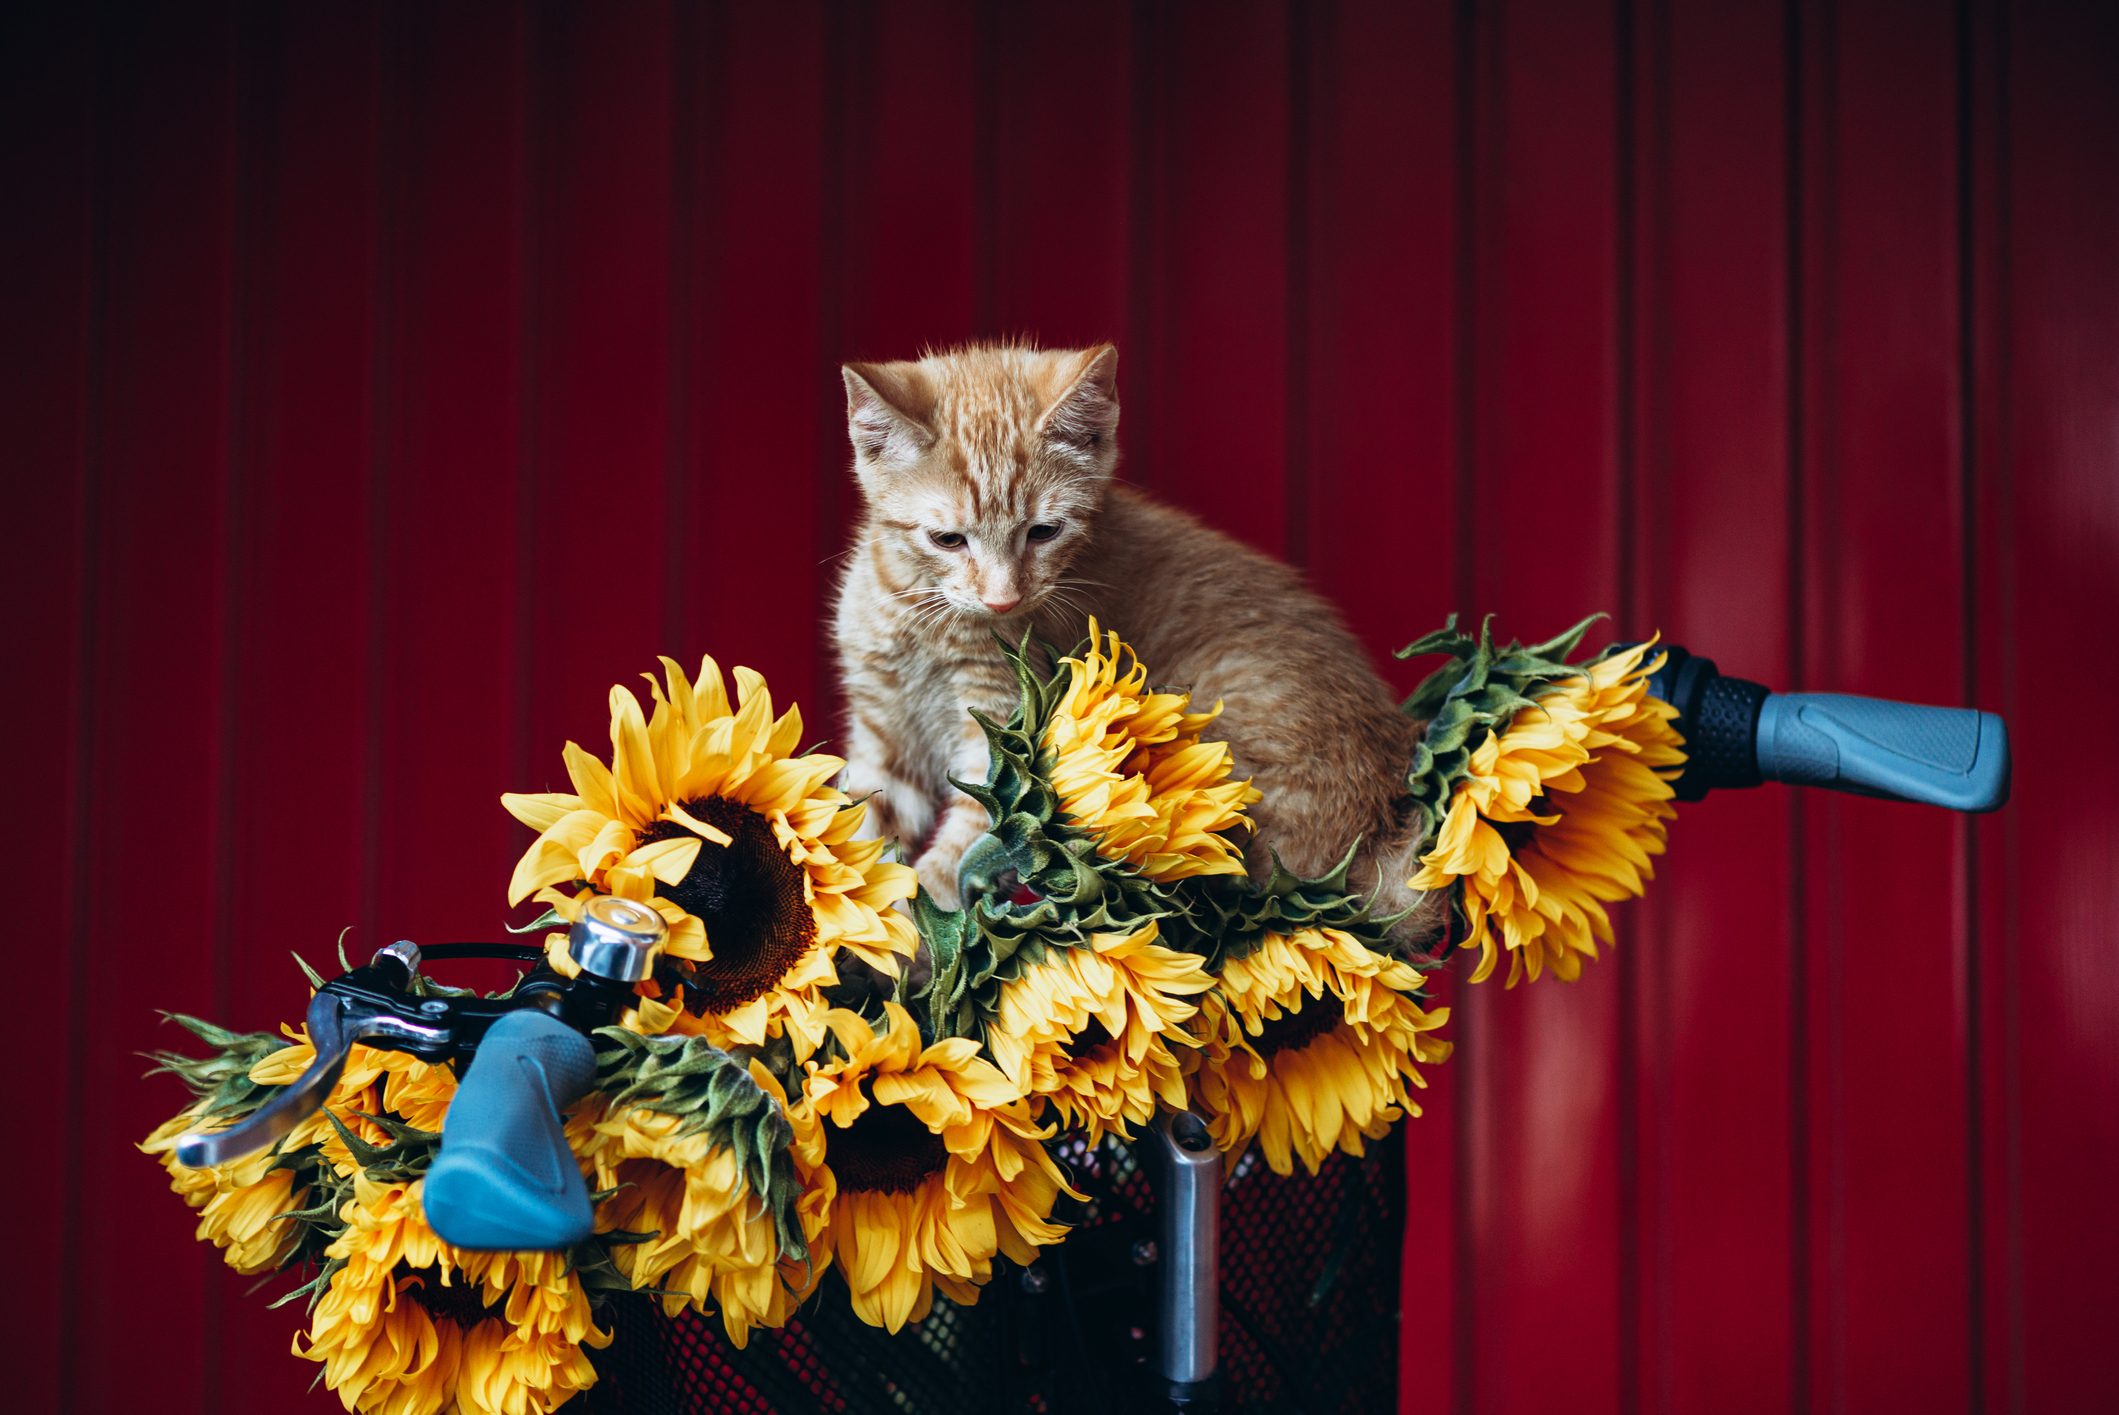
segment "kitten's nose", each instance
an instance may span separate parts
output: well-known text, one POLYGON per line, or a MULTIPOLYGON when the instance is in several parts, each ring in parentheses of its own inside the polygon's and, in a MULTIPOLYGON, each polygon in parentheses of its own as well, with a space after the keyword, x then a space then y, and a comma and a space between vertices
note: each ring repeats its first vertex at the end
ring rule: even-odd
POLYGON ((1020 597, 1011 597, 999 600, 982 597, 982 602, 987 610, 996 614, 1004 614, 1016 608, 1020 602, 1020 597))

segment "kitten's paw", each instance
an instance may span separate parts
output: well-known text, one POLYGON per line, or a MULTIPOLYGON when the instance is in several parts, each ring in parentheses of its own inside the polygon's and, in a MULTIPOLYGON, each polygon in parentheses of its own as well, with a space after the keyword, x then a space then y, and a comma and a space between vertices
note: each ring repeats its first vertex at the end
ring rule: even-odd
POLYGON ((962 903, 958 883, 958 872, 965 846, 939 842, 919 857, 914 866, 922 893, 939 908, 950 911, 958 910, 962 903))

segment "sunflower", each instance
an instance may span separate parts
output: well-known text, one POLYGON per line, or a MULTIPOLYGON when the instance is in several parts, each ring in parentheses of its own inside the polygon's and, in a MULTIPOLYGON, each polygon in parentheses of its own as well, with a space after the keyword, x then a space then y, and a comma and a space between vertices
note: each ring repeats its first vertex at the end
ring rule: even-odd
POLYGON ((1130 1138, 1132 1126, 1150 1119, 1158 1101, 1179 1109, 1186 1103, 1180 1059, 1173 1047, 1194 1043, 1184 1026, 1198 1013, 1197 996, 1215 986, 1200 957, 1161 945, 1153 922, 1131 934, 1095 934, 1083 945, 1047 948, 1044 962, 1001 985, 994 1013, 985 1030, 986 1044, 1001 1069, 1018 1088, 1051 1104, 1068 1126, 1084 1128, 1092 1144, 1108 1132, 1130 1138))
POLYGON ((1188 694, 1147 690, 1147 670, 1113 631, 1105 636, 1092 618, 1087 653, 1061 660, 1068 682, 1048 717, 1042 744, 1052 755, 1050 782, 1067 816, 1094 836, 1102 855, 1126 862, 1146 878, 1160 882, 1207 875, 1243 875, 1241 849, 1229 833, 1251 827, 1244 808, 1261 797, 1248 781, 1230 781, 1233 759, 1226 743, 1202 741, 1200 735, 1222 711, 1190 712, 1188 694))
MULTIPOLYGON (((753 1328, 782 1326, 796 1305, 813 1291, 820 1270, 810 1264, 784 1259, 770 1208, 749 1188, 739 1156, 700 1129, 687 1130, 682 1116, 629 1106, 617 1115, 596 1119, 584 1148, 595 1164, 597 1188, 611 1191, 598 1210, 598 1231, 648 1235, 639 1241, 611 1243, 612 1262, 635 1288, 656 1290, 667 1314, 674 1316, 688 1304, 704 1312, 718 1309, 731 1341, 741 1349, 753 1328)), ((817 1122, 810 1117, 796 1129, 795 1151, 813 1163, 821 1153, 817 1122)), ((785 1111, 785 1091, 762 1064, 753 1060, 749 1074, 785 1111)), ((808 1240, 816 1238, 818 1216, 813 1205, 799 1214, 808 1240)))
MULTIPOLYGON (((684 1014, 693 1029, 727 1042, 756 1045, 785 1032, 804 1056, 823 1035, 821 989, 837 981, 834 955, 841 948, 893 977, 918 944, 911 922, 891 907, 916 889, 911 868, 882 860, 885 842, 855 840, 865 809, 826 783, 845 765, 838 756, 795 754, 803 728, 798 708, 777 717, 763 677, 737 667, 738 705, 732 710, 719 669, 710 657, 702 663, 696 686, 665 657, 665 684, 648 677, 654 708, 648 719, 631 691, 615 686, 610 695, 612 758, 608 767, 572 742, 564 753, 574 792, 503 796, 505 808, 541 834, 519 861, 510 886, 511 905, 535 895, 570 923, 593 892, 651 903, 669 924, 666 987, 629 1019, 644 1030, 668 1026, 684 1014)), ((565 971, 564 935, 554 935, 555 962, 565 971)))
POLYGON ((273 1151, 258 1152, 223 1165, 193 1168, 177 1162, 174 1152, 178 1139, 204 1120, 203 1106, 192 1107, 157 1128, 138 1148, 158 1159, 170 1176, 172 1189, 200 1214, 196 1236, 222 1249, 225 1262, 238 1273, 253 1274, 277 1268, 290 1253, 299 1235, 287 1216, 302 1207, 308 1192, 293 1170, 273 1151))
POLYGON ((449 1409, 476 1415, 541 1415, 562 1405, 597 1379, 584 1347, 605 1347, 611 1336, 594 1325, 585 1288, 561 1253, 462 1253, 441 1242, 427 1225, 419 1206, 418 1184, 382 1184, 359 1174, 342 1213, 347 1227, 325 1252, 330 1275, 313 1309, 305 1349, 298 1334, 294 1354, 323 1364, 323 1382, 338 1393, 346 1409, 369 1415, 433 1415, 449 1409))
MULTIPOLYGON (((315 1144, 341 1176, 350 1176, 358 1167, 332 1117, 364 1141, 380 1145, 390 1140, 387 1132, 372 1117, 386 1111, 415 1128, 438 1134, 457 1086, 456 1074, 448 1065, 428 1063, 410 1055, 356 1044, 322 1108, 300 1121, 278 1147, 285 1154, 315 1144)), ((314 1061, 315 1051, 304 1026, 283 1028, 291 1044, 260 1059, 250 1067, 249 1079, 258 1085, 283 1086, 294 1082, 314 1061)))
POLYGON ((1018 1089, 964 1037, 923 1045, 911 1014, 889 1001, 882 1031, 850 1011, 833 1010, 828 1023, 844 1055, 825 1064, 813 1063, 789 1118, 799 1134, 813 1126, 822 1137, 821 1154, 798 1146, 796 1159, 818 1227, 810 1252, 818 1269, 835 1262, 846 1279, 858 1317, 894 1332, 928 1314, 937 1287, 954 1300, 969 1303, 990 1275, 996 1253, 1025 1264, 1066 1232, 1049 1218, 1058 1195, 1073 1192, 1040 1141, 1050 1133, 1034 1124, 1018 1089))
POLYGON ((1672 720, 1676 710, 1647 694, 1647 679, 1661 661, 1642 663, 1652 645, 1642 643, 1618 652, 1553 685, 1475 748, 1434 841, 1410 887, 1426 890, 1446 889, 1462 881, 1462 912, 1482 954, 1471 979, 1484 981, 1505 949, 1510 959, 1508 987, 1547 968, 1568 981, 1612 934, 1605 903, 1638 896, 1653 873, 1651 857, 1662 852, 1673 810, 1671 781, 1685 760, 1672 720))
POLYGON ((1403 1113, 1420 1114, 1409 1090, 1426 1086, 1417 1065, 1445 1061, 1451 1045, 1430 1034, 1447 1022, 1448 1008, 1422 1009, 1416 996, 1420 976, 1409 964, 1377 953, 1340 929, 1318 928, 1266 936, 1252 951, 1223 963, 1218 991, 1208 996, 1196 1026, 1206 1044, 1193 1075, 1192 1096, 1219 1148, 1237 1153, 1255 1138, 1273 1172, 1289 1175, 1298 1159, 1312 1175, 1335 1149, 1358 1157, 1368 1140, 1381 1138, 1403 1113))

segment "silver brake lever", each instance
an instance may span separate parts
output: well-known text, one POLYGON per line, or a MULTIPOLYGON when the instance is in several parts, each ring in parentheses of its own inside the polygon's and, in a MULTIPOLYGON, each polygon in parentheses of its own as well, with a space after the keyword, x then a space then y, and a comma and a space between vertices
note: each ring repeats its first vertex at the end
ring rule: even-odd
MULTIPOLYGON (((306 1015, 308 1033, 315 1055, 309 1067, 261 1108, 231 1128, 213 1131, 192 1130, 180 1137, 173 1152, 178 1163, 195 1168, 225 1164, 278 1143, 324 1104, 343 1072, 355 1044, 372 1037, 393 1036, 439 1044, 448 1042, 447 1027, 422 1024, 376 1011, 362 999, 337 992, 329 982, 313 996, 306 1015)), ((417 945, 403 939, 378 951, 369 967, 393 966, 403 971, 406 981, 418 970, 420 959, 417 945)))

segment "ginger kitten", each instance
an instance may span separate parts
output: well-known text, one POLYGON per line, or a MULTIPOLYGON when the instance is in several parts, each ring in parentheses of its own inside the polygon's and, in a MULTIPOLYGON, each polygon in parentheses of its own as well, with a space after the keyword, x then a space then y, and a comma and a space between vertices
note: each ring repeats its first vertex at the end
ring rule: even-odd
POLYGON ((1017 688, 993 635, 1018 640, 1028 624, 1045 640, 1069 649, 1083 640, 1091 614, 1134 647, 1158 684, 1189 689, 1199 704, 1224 703, 1216 734, 1231 743, 1237 769, 1263 792, 1246 860, 1255 876, 1270 868, 1270 849, 1300 874, 1322 874, 1359 838, 1366 843, 1355 876, 1390 911, 1414 902, 1403 883, 1417 869, 1397 803, 1417 733, 1336 613, 1291 568, 1116 482, 1116 349, 1109 344, 1085 352, 982 345, 911 361, 848 364, 844 370, 855 471, 867 508, 838 598, 835 631, 850 719, 844 789, 872 797, 869 821, 914 858, 923 891, 955 908, 959 858, 988 825, 984 810, 947 780, 984 780, 988 748, 968 709, 1006 718, 1017 688))

